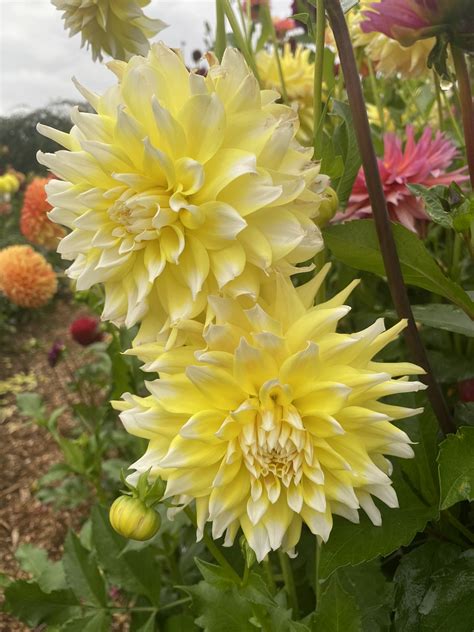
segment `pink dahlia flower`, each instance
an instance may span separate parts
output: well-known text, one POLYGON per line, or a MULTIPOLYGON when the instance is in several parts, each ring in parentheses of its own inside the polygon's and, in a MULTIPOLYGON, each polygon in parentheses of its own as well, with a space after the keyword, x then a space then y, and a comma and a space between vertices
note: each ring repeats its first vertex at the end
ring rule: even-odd
MULTIPOLYGON (((406 129, 406 142, 404 148, 401 139, 391 132, 384 135, 384 158, 378 160, 379 170, 383 184, 389 212, 391 219, 402 224, 414 232, 418 232, 419 224, 429 220, 423 200, 414 196, 407 187, 408 184, 421 184, 427 187, 438 185, 448 185, 453 182, 460 183, 468 179, 464 168, 448 171, 457 154, 457 149, 444 133, 437 131, 434 136, 431 128, 427 127, 418 141, 415 140, 413 127, 409 125, 406 129)), ((346 211, 336 216, 335 221, 343 221, 370 217, 372 213, 364 172, 361 168, 356 178, 346 211)))
POLYGON ((372 32, 380 32, 398 41, 405 46, 409 46, 419 39, 433 36, 443 32, 448 32, 453 40, 460 45, 464 44, 468 45, 474 31, 474 16, 472 0, 379 0, 371 4, 369 10, 362 12, 365 18, 361 25, 362 30, 367 33, 372 32))

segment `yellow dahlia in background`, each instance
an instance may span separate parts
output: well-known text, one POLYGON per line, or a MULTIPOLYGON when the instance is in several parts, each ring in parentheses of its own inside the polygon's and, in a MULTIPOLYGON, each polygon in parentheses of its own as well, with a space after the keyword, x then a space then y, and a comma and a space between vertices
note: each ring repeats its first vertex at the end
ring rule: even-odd
POLYGON ((41 254, 33 250, 30 246, 22 245, 14 245, 0 251, 0 291, 15 305, 26 308, 37 308, 46 304, 57 291, 57 280, 55 272, 51 266, 41 254))
POLYGON ((0 176, 0 195, 5 196, 10 196, 18 191, 20 187, 20 182, 18 178, 12 173, 8 172, 0 176))
MULTIPOLYGON (((314 62, 311 58, 312 51, 298 43, 293 51, 290 43, 285 43, 280 53, 280 60, 285 82, 285 86, 290 103, 298 112, 302 129, 298 139, 306 144, 306 140, 311 140, 313 121, 314 62)), ((268 89, 277 90, 281 95, 282 89, 277 61, 273 50, 261 50, 256 56, 257 67, 262 86, 268 89)))
POLYGON ((62 12, 65 28, 70 30, 70 36, 81 33, 82 45, 91 48, 94 61, 98 59, 102 61, 102 52, 116 59, 127 60, 135 54, 145 55, 149 49, 149 38, 153 37, 167 26, 162 20, 147 18, 141 8, 150 4, 150 0, 51 0, 53 5, 62 12))
POLYGON ((23 235, 31 242, 49 249, 56 249, 59 239, 65 235, 65 231, 61 227, 54 223, 48 218, 47 213, 52 209, 51 205, 47 202, 46 196, 45 185, 49 182, 51 178, 43 178, 35 177, 27 187, 24 196, 20 220, 20 229, 23 235))
POLYGON ((105 283, 104 318, 130 326, 150 313, 143 326, 152 338, 160 330, 197 317, 206 309, 209 292, 248 297, 253 302, 258 296, 261 282, 277 269, 291 275, 296 264, 310 259, 323 245, 320 231, 314 222, 327 185, 327 177, 319 175, 319 166, 311 162, 311 151, 296 143, 297 116, 291 108, 275 103, 278 93, 261 89, 238 51, 228 48, 220 66, 212 59, 207 78, 188 71, 180 55, 162 44, 154 45, 147 58, 135 57, 127 64, 115 61, 110 67, 118 76, 119 82, 101 97, 80 88, 98 114, 72 113, 74 125, 69 135, 39 124, 38 130, 67 148, 54 154, 39 154, 37 159, 60 178, 47 184, 48 199, 54 208, 48 217, 71 230, 57 248, 64 258, 73 261, 68 273, 81 291, 97 283, 105 283))
POLYGON ((230 546, 240 528, 260 561, 272 550, 281 548, 292 554, 304 523, 323 540, 329 539, 334 513, 357 523, 359 508, 363 509, 375 525, 381 525, 381 515, 373 496, 392 508, 399 506, 390 478, 392 467, 386 456, 413 457, 408 436, 390 422, 420 412, 409 408, 386 404, 378 400, 387 395, 418 391, 425 386, 404 376, 423 372, 414 364, 377 362, 372 358, 405 328, 404 321, 386 331, 381 319, 366 329, 352 334, 335 333, 338 322, 350 310, 344 303, 357 281, 328 301, 312 308, 313 298, 327 271, 328 265, 312 282, 296 290, 285 277, 276 276, 270 301, 245 310, 234 301, 221 297, 209 297, 217 319, 205 331, 206 348, 197 353, 184 348, 170 352, 162 363, 160 379, 147 384, 150 395, 143 398, 127 394, 122 402, 114 402, 129 433, 150 440, 146 454, 131 466, 137 471, 131 479, 146 471, 167 481, 165 496, 182 505, 196 500, 198 536, 210 520, 214 539, 225 534, 225 543, 230 546))
MULTIPOLYGON (((348 18, 352 39, 354 46, 363 48, 364 52, 375 65, 376 70, 388 76, 399 74, 408 78, 417 78, 426 75, 428 71, 427 63, 429 55, 435 44, 435 39, 431 38, 417 41, 412 46, 403 46, 397 41, 379 32, 362 32, 360 24, 365 18, 360 12, 350 12, 348 18)), ((359 5, 360 10, 367 9, 376 3, 372 0, 362 0, 359 5)))

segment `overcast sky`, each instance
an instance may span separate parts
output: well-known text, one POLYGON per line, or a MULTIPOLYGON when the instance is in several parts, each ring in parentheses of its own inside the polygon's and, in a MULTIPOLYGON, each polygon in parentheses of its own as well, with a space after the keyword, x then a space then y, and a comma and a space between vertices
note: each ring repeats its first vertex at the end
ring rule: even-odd
MULTIPOLYGON (((49 0, 0 0, 0 114, 10 114, 19 106, 38 107, 57 99, 69 98, 76 99, 77 95, 70 78, 75 75, 81 83, 93 90, 101 90, 114 81, 113 75, 98 62, 93 63, 89 52, 80 48, 80 35, 70 38, 64 30, 60 12, 52 6, 49 0)), ((174 47, 183 46, 188 54, 197 47, 202 50, 205 19, 214 24, 214 0, 153 0, 145 10, 147 16, 160 18, 171 26, 159 34, 157 38, 174 47)), ((273 0, 274 14, 284 17, 287 13, 290 0, 273 0)))

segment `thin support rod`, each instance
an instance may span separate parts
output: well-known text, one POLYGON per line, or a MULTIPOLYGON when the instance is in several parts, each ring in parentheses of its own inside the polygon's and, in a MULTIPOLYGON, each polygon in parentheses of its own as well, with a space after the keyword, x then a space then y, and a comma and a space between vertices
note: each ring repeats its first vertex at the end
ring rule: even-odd
POLYGON ((415 362, 427 372, 422 379, 428 387, 428 396, 441 430, 446 434, 456 430, 441 389, 435 378, 431 368, 413 316, 390 223, 386 202, 373 143, 360 80, 350 36, 341 5, 339 0, 324 0, 336 41, 347 92, 363 166, 381 252, 392 298, 398 317, 408 319, 408 325, 405 331, 405 339, 415 362))

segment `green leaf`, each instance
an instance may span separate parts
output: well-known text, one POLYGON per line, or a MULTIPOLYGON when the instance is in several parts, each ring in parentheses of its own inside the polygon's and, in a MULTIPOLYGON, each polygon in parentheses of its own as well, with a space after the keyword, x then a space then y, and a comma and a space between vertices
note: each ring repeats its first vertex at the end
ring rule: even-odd
POLYGON ((455 435, 449 435, 441 445, 438 458, 441 495, 440 508, 446 509, 463 500, 474 500, 474 427, 461 427, 455 435))
POLYGON ((115 331, 108 347, 108 352, 112 361, 111 367, 112 377, 112 387, 109 399, 117 399, 124 393, 133 390, 130 361, 128 357, 123 355, 118 334, 115 331))
POLYGON ((326 578, 338 568, 348 565, 355 565, 372 560, 380 555, 388 555, 402 546, 409 545, 416 533, 423 530, 429 520, 434 518, 439 514, 436 506, 428 506, 412 489, 400 472, 400 468, 396 465, 393 477, 394 487, 397 493, 400 507, 396 509, 391 509, 379 503, 382 516, 382 526, 374 526, 361 510, 360 513, 360 524, 353 524, 342 518, 336 517, 329 541, 321 547, 320 572, 320 578, 326 578))
POLYGON ((396 600, 394 626, 395 632, 418 632, 420 628, 420 618, 419 607, 429 587, 433 573, 457 559, 461 550, 458 546, 442 542, 427 542, 413 551, 403 556, 394 577, 394 581, 396 585, 396 600))
POLYGON ((77 599, 73 592, 69 590, 54 591, 49 593, 42 591, 38 584, 20 580, 7 587, 4 594, 5 598, 4 610, 32 627, 45 623, 51 625, 63 623, 81 615, 81 608, 77 599))
POLYGON ((78 438, 77 440, 60 437, 58 439, 58 443, 63 453, 64 459, 67 465, 75 472, 79 474, 84 474, 86 469, 85 462, 85 453, 83 444, 78 438))
POLYGON ((421 616, 419 632, 471 632, 474 628, 474 610, 473 606, 474 590, 474 550, 464 552, 454 563, 442 568, 433 575, 430 587, 424 597, 419 609, 421 616))
POLYGON ((412 459, 404 459, 400 461, 400 469, 420 498, 424 499, 427 505, 438 506, 439 502, 439 489, 436 459, 438 453, 439 431, 437 420, 428 401, 422 396, 408 395, 395 401, 400 405, 405 405, 414 408, 422 407, 425 411, 415 416, 395 423, 396 425, 408 434, 413 443, 412 447, 416 456, 412 459))
POLYGON ((68 585, 81 602, 92 604, 99 606, 105 606, 107 602, 106 589, 104 580, 91 554, 84 548, 79 539, 71 530, 67 536, 64 549, 63 564, 68 585))
POLYGON ((195 559, 196 563, 205 580, 194 587, 182 587, 192 595, 195 608, 200 616, 195 622, 207 631, 212 632, 220 630, 244 630, 258 629, 264 622, 264 628, 276 632, 310 632, 304 624, 292 620, 290 610, 280 604, 271 594, 266 584, 260 575, 255 572, 250 572, 245 585, 237 585, 220 566, 195 559), (227 606, 216 604, 212 607, 212 597, 216 590, 227 606), (213 612, 222 609, 226 612, 213 612))
POLYGON ((16 404, 22 414, 38 422, 43 421, 45 417, 45 408, 42 397, 36 393, 21 393, 16 395, 16 404))
POLYGON ((1 572, 0 573, 0 588, 5 588, 10 585, 11 585, 12 581, 7 575, 1 572))
POLYGON ((456 333, 471 337, 474 337, 474 321, 467 316, 464 312, 454 305, 440 304, 431 303, 424 305, 413 305, 412 308, 415 320, 423 325, 456 333))
POLYGON ((343 171, 338 181, 334 183, 334 187, 337 193, 341 205, 344 206, 350 195, 356 177, 361 165, 361 160, 358 145, 352 120, 351 108, 346 103, 335 100, 333 103, 333 114, 341 118, 343 122, 336 129, 332 137, 332 141, 334 145, 336 154, 342 156, 343 166, 343 171))
POLYGON ((432 369, 438 382, 446 384, 451 384, 474 377, 474 365, 470 359, 463 356, 457 355, 454 351, 450 352, 434 351, 428 351, 428 358, 432 369))
POLYGON ((326 632, 361 632, 363 631, 360 611, 355 598, 348 594, 343 588, 337 575, 334 575, 327 583, 321 594, 321 598, 314 619, 314 629, 326 632))
POLYGON ((447 196, 447 187, 441 186, 437 186, 429 188, 419 184, 407 184, 408 189, 416 196, 422 198, 425 204, 425 209, 430 218, 436 223, 444 227, 445 228, 452 229, 453 225, 453 220, 451 214, 446 209, 441 200, 447 196))
MULTIPOLYGON (((392 228, 405 282, 409 285, 413 285, 424 289, 446 298, 474 317, 474 303, 460 286, 444 275, 420 239, 413 233, 401 225, 392 223, 392 228)), ((323 231, 326 244, 335 257, 347 265, 357 269, 370 272, 385 278, 385 271, 373 220, 358 220, 341 224, 329 226, 323 231)))
POLYGON ((61 627, 61 632, 109 632, 111 628, 111 618, 110 614, 104 611, 98 611, 96 613, 82 616, 69 621, 61 627))
POLYGON ((456 404, 454 417, 456 422, 458 426, 467 425, 474 426, 474 402, 468 402, 464 403, 460 402, 456 404))
MULTIPOLYGON (((171 617, 167 619, 164 625, 163 632, 196 632, 200 629, 194 624, 194 620, 192 616, 183 614, 179 614, 171 617)), ((143 632, 155 632, 155 627, 148 630, 143 629, 143 632)))
POLYGON ((240 595, 238 587, 234 584, 230 584, 226 589, 218 588, 207 582, 203 581, 196 585, 184 588, 192 596, 194 609, 198 616, 195 622, 198 626, 208 632, 234 632, 251 631, 255 627, 248 622, 254 615, 251 604, 240 595))
POLYGON ((132 551, 124 552, 127 540, 114 531, 110 525, 107 512, 103 507, 95 506, 92 510, 91 518, 92 522, 92 541, 100 564, 107 572, 107 576, 110 582, 130 592, 145 596, 155 605, 159 605, 160 585, 160 567, 155 558, 154 549, 148 546, 138 551, 132 551))
POLYGON ((394 585, 385 579, 378 560, 352 567, 346 567, 336 572, 344 589, 355 599, 359 609, 361 618, 361 624, 363 632, 386 632, 390 631, 394 597, 394 585))
POLYGON ((15 552, 15 556, 19 563, 21 568, 26 572, 31 574, 33 579, 37 581, 41 589, 46 592, 50 592, 66 588, 66 581, 63 566, 61 562, 52 562, 48 557, 47 552, 43 549, 30 544, 21 544, 15 552))

